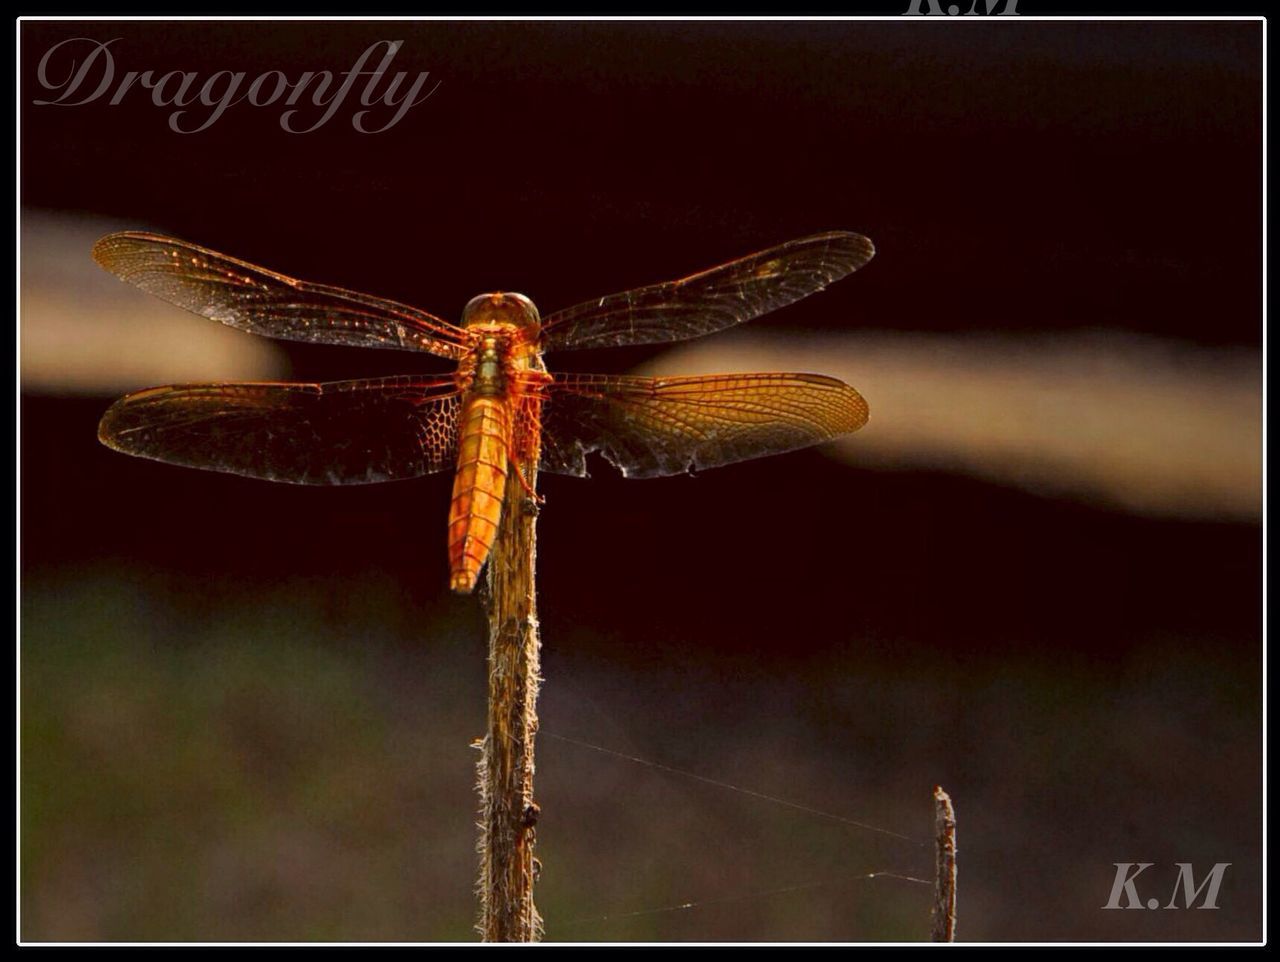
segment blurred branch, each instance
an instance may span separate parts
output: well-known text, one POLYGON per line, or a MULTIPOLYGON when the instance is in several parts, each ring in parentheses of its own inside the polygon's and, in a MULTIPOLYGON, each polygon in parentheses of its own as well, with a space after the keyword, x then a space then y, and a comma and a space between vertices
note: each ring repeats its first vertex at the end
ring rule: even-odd
POLYGON ((1049 334, 948 336, 899 333, 789 337, 746 331, 721 335, 712 343, 673 348, 644 369, 648 374, 692 374, 744 370, 820 371, 848 382, 873 401, 869 424, 854 436, 829 446, 831 454, 858 466, 956 471, 1056 497, 1075 497, 1150 515, 1247 521, 1260 519, 1262 500, 1262 353, 1248 348, 1217 348, 1098 329, 1087 334, 1049 334))
POLYGON ((148 297, 98 267, 88 253, 97 239, 114 230, 144 226, 133 222, 24 210, 21 216, 20 335, 20 374, 22 391, 34 394, 107 396, 158 384, 213 381, 282 379, 290 373, 287 353, 274 343, 186 313, 156 298, 148 297))

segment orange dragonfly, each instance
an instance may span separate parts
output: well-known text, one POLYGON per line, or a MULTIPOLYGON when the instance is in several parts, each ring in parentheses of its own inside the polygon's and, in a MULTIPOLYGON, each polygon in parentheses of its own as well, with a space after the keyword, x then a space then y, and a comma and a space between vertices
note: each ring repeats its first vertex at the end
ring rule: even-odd
POLYGON ((457 325, 410 306, 341 288, 301 281, 193 244, 146 232, 121 232, 102 238, 93 256, 109 272, 175 305, 249 333, 287 340, 422 352, 456 361, 455 372, 321 383, 222 383, 158 387, 126 395, 100 420, 99 439, 114 450, 167 462, 288 483, 334 485, 400 480, 448 470, 455 472, 448 531, 452 589, 465 594, 473 589, 497 533, 512 467, 520 486, 533 495, 520 463, 556 474, 587 476, 587 455, 596 451, 628 477, 665 476, 798 449, 856 430, 866 423, 869 409, 857 391, 838 380, 815 374, 766 373, 660 378, 586 374, 549 374, 542 361, 543 352, 679 341, 720 331, 801 299, 866 264, 874 254, 872 242, 857 233, 833 232, 804 237, 677 280, 593 299, 542 318, 530 299, 515 293, 483 294, 469 301, 457 325))

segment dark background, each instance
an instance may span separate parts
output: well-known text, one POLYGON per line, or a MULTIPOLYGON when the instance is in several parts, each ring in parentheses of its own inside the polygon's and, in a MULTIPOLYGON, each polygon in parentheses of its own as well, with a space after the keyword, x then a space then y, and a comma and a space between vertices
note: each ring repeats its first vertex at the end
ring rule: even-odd
MULTIPOLYGON (((858 229, 878 245, 873 264, 827 293, 754 323, 767 330, 1027 335, 1098 327, 1175 339, 1198 350, 1261 348, 1261 26, 1257 23, 662 23, 84 24, 22 24, 21 204, 170 233, 282 271, 407 301, 449 317, 480 290, 522 290, 547 311, 828 228, 858 229), (319 132, 284 134, 276 107, 234 106, 206 132, 179 136, 140 90, 116 106, 34 107, 36 62, 53 43, 71 36, 113 38, 117 70, 344 70, 375 40, 404 39, 392 70, 429 70, 442 86, 387 133, 357 134, 346 106, 319 132)), ((933 784, 947 786, 961 814, 961 936, 967 939, 1240 940, 1260 936, 1261 529, 1254 522, 1145 518, 939 472, 854 469, 808 451, 687 478, 628 483, 602 467, 589 482, 547 476, 539 555, 546 730, 925 839, 933 784), (1102 912, 1117 861, 1154 861, 1161 894, 1172 888, 1173 862, 1231 862, 1217 912, 1102 912), (821 527, 795 520, 821 500, 821 527)), ((467 939, 472 855, 469 740, 483 729, 483 632, 477 604, 446 592, 446 478, 353 489, 295 489, 124 458, 96 444, 95 423, 110 398, 22 397, 23 937, 31 939, 467 939)), ((540 741, 540 901, 554 940, 892 940, 925 938, 930 890, 915 883, 849 880, 879 868, 929 877, 929 849, 705 786, 548 737, 540 741), (694 901, 708 904, 680 911, 627 915, 694 901)), ((299 380, 441 368, 410 355, 283 345, 299 380)), ((552 358, 559 369, 620 371, 657 353, 641 348, 552 358)))

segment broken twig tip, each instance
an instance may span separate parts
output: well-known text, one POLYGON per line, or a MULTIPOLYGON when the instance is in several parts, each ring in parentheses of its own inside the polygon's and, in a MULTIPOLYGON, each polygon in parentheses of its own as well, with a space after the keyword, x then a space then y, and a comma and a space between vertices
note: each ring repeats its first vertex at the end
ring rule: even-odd
POLYGON ((932 942, 954 942, 956 921, 956 822, 954 808, 949 794, 939 786, 935 786, 934 793, 936 857, 935 895, 932 916, 932 942))

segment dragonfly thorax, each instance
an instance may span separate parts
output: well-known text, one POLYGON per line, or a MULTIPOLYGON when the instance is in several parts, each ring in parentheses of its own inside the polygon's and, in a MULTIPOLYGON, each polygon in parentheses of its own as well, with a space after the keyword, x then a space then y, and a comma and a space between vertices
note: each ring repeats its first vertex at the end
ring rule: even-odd
POLYGON ((541 323, 538 310, 530 299, 521 294, 496 292, 477 296, 468 302, 463 312, 462 319, 463 326, 469 328, 494 325, 512 325, 521 329, 536 329, 541 323))
POLYGON ((481 340, 475 360, 475 368, 471 387, 476 393, 484 395, 500 395, 506 391, 506 363, 509 346, 505 337, 489 335, 481 340))

